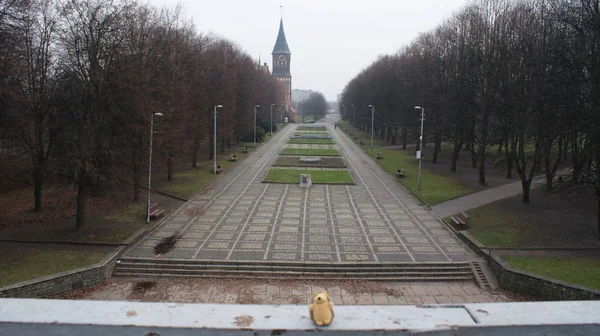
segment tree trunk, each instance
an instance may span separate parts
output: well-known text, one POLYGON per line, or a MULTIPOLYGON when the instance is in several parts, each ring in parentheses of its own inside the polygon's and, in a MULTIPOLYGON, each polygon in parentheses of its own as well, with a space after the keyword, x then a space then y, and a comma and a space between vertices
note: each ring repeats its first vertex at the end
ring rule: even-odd
POLYGON ((34 207, 33 211, 38 212, 42 210, 42 194, 43 180, 43 176, 38 172, 35 177, 34 180, 34 207))
POLYGON ((470 146, 471 158, 472 168, 474 169, 478 167, 478 155, 476 151, 475 152, 475 148, 474 144, 471 144, 470 146))
POLYGON ((437 165, 438 155, 441 150, 441 137, 440 135, 436 135, 434 141, 434 145, 433 158, 432 163, 437 165))
POLYGON ((395 146, 397 141, 398 129, 396 126, 393 131, 391 140, 392 144, 393 145, 395 146))
POLYGON ((514 144, 510 146, 512 147, 511 148, 509 152, 509 141, 507 140, 505 144, 505 155, 507 167, 506 170, 506 178, 512 178, 513 163, 515 148, 514 144))
POLYGON ((200 140, 199 136, 195 136, 193 141, 192 160, 192 168, 196 168, 198 167, 197 164, 198 152, 200 144, 200 140))
POLYGON ((140 164, 137 159, 137 157, 134 158, 133 167, 133 201, 136 202, 140 200, 140 164))
POLYGON ((479 157, 478 161, 479 175, 479 184, 482 185, 486 185, 485 172, 485 158, 486 146, 487 145, 483 144, 479 147, 479 157))
POLYGON ((220 148, 220 152, 221 154, 225 152, 225 139, 222 135, 221 139, 220 148))
POLYGON ((521 177, 522 191, 523 191, 522 196, 522 202, 525 204, 529 204, 530 202, 530 190, 531 184, 527 179, 526 177, 521 177))
POLYGON ((402 149, 405 150, 407 146, 407 138, 408 132, 406 128, 403 128, 402 131, 402 140, 403 142, 402 149))
POLYGON ((226 141, 226 145, 228 149, 231 148, 231 138, 229 137, 227 137, 226 141))
POLYGON ((384 140, 384 134, 386 129, 385 126, 382 126, 381 128, 381 132, 380 139, 383 140, 384 140))
POLYGON ((86 224, 85 217, 85 207, 86 203, 85 186, 84 181, 79 181, 77 186, 78 190, 77 189, 76 204, 76 230, 81 230, 79 229, 85 228, 86 224))
POLYGON ((451 172, 456 172, 457 170, 457 163, 461 149, 463 145, 463 143, 462 141, 458 142, 455 141, 452 155, 451 172))
POLYGON ((167 181, 172 181, 173 177, 173 157, 170 153, 169 155, 169 157, 167 160, 167 181))

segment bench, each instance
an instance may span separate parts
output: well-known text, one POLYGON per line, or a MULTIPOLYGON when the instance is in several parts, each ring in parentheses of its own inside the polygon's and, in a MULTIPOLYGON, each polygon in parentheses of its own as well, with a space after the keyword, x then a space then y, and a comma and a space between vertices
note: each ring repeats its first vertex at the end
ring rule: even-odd
POLYGON ((462 212, 450 217, 450 218, 453 224, 457 225, 460 228, 464 228, 467 224, 469 217, 469 215, 464 212, 462 212))
POLYGON ((237 158, 235 154, 232 154, 230 157, 229 161, 234 162, 238 161, 237 160, 237 158))
POLYGON ((248 153, 249 151, 248 147, 244 147, 243 149, 243 153, 248 153))
POLYGON ((152 218, 156 218, 162 216, 164 212, 164 209, 158 209, 158 203, 153 203, 150 207, 150 217, 152 218))
POLYGON ((378 159, 382 159, 383 158, 381 153, 377 153, 376 159, 377 158, 378 159))
POLYGON ((398 169, 395 174, 396 176, 396 177, 400 178, 405 177, 405 170, 403 169, 398 169))
POLYGON ((360 140, 359 143, 361 145, 365 144, 364 143, 363 140, 360 140))

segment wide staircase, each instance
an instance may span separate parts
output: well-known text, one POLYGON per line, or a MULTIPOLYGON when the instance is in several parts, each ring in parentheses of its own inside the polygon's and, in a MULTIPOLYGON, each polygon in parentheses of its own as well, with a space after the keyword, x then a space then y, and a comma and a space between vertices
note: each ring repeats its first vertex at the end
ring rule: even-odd
POLYGON ((485 279, 478 262, 426 262, 420 263, 408 262, 404 263, 392 262, 387 263, 359 262, 338 263, 306 262, 244 261, 190 260, 180 259, 122 258, 118 260, 113 276, 150 278, 165 277, 183 277, 271 279, 275 278, 314 279, 345 279, 350 280, 355 279, 377 281, 469 281, 476 280, 481 283, 481 278, 485 279))

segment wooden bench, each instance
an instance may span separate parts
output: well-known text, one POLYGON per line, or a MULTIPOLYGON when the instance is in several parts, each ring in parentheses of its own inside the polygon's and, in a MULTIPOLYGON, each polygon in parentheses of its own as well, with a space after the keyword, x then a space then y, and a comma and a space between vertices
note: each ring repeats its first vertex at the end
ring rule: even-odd
POLYGON ((158 209, 158 203, 153 203, 150 207, 150 217, 152 218, 156 218, 162 216, 164 212, 164 209, 158 209))
POLYGON ((249 151, 248 147, 244 147, 242 152, 245 153, 249 153, 249 151))
POLYGON ((464 212, 462 212, 450 217, 450 218, 453 224, 457 225, 460 228, 464 228, 467 224, 469 217, 469 215, 464 212))
POLYGON ((403 169, 398 169, 396 172, 396 177, 400 178, 405 177, 405 170, 403 169))
POLYGON ((382 159, 383 158, 381 153, 377 153, 376 158, 378 159, 382 159))

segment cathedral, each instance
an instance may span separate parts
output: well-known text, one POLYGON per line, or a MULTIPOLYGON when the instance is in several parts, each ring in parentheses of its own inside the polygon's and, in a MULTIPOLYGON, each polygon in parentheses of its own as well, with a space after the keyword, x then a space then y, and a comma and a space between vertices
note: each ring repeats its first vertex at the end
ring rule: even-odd
POLYGON ((272 76, 282 83, 284 88, 286 109, 290 111, 289 115, 293 120, 294 115, 291 103, 292 82, 292 78, 290 70, 291 64, 291 54, 285 35, 283 24, 283 20, 281 19, 277 38, 272 53, 272 70, 273 68, 272 76))

